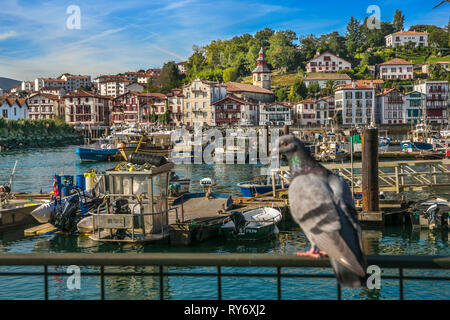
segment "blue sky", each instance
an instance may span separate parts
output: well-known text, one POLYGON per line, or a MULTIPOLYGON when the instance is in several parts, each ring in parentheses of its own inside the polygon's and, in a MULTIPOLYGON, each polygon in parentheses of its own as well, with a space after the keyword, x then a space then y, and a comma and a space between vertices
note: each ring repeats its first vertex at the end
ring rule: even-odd
POLYGON ((318 35, 334 31, 344 34, 350 15, 362 20, 369 15, 366 10, 371 4, 380 6, 382 21, 392 21, 395 9, 401 9, 405 15, 405 28, 415 24, 426 24, 447 25, 450 14, 450 2, 435 9, 431 8, 441 0, 395 0, 391 1, 369 0, 334 1, 329 0, 315 1, 258 1, 232 0, 228 1, 178 0, 76 0, 62 1, 0 0, 0 76, 23 80, 31 80, 38 76, 57 76, 65 72, 96 76, 100 74, 135 71, 141 68, 160 67, 166 61, 183 61, 192 54, 192 45, 204 45, 215 39, 226 39, 245 33, 253 34, 264 27, 269 27, 275 30, 294 30, 298 36, 312 34, 318 35), (78 5, 81 11, 81 29, 72 30, 67 28, 66 22, 70 15, 65 12, 70 5, 78 5))

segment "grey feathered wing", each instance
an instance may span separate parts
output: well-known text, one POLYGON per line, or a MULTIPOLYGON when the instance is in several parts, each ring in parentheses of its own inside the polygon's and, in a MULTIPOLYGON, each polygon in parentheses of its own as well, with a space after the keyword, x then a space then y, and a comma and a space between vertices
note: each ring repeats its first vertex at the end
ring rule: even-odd
POLYGON ((321 249, 327 252, 332 263, 333 268, 338 278, 338 274, 341 270, 340 265, 354 274, 361 278, 365 277, 365 270, 363 264, 360 260, 359 254, 355 254, 354 249, 359 247, 358 235, 354 230, 339 205, 335 203, 334 194, 328 183, 327 178, 310 174, 296 176, 291 183, 289 189, 289 199, 291 210, 291 215, 303 230, 310 241, 321 249), (352 243, 356 240, 356 244, 352 243))

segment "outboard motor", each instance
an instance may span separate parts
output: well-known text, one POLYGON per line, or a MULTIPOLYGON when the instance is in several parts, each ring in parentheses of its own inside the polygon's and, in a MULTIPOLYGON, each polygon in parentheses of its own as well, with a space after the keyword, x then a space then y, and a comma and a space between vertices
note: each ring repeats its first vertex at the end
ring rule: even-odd
POLYGON ((439 208, 437 204, 433 204, 428 208, 424 214, 424 215, 428 220, 429 229, 432 230, 434 230, 437 226, 438 223, 437 218, 437 213, 439 212, 439 208))
POLYGON ((243 233, 246 225, 246 220, 244 216, 241 212, 232 212, 230 216, 230 218, 233 222, 235 226, 234 233, 235 234, 243 233))
POLYGON ((128 204, 128 200, 124 198, 119 198, 112 202, 112 209, 114 214, 126 214, 130 213, 129 207, 128 204))

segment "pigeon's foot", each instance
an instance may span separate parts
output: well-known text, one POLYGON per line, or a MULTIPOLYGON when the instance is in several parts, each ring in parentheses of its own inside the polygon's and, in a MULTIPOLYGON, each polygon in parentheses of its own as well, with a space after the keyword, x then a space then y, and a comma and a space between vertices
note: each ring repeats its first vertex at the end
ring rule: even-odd
POLYGON ((328 256, 326 252, 318 250, 310 249, 309 251, 305 252, 297 252, 296 255, 299 256, 304 256, 314 258, 316 259, 322 257, 326 257, 328 256))

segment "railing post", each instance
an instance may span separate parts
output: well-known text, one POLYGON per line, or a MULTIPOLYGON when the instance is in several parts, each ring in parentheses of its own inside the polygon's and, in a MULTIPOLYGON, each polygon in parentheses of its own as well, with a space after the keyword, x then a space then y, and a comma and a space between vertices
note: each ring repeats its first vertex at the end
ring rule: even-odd
POLYGON ((101 272, 100 278, 100 282, 101 296, 101 300, 105 300, 104 283, 104 266, 100 266, 100 274, 101 272))
POLYGON ((281 267, 277 267, 277 294, 278 300, 281 300, 282 296, 281 295, 281 267))
POLYGON ((46 265, 44 265, 44 291, 45 289, 44 295, 44 299, 47 300, 48 300, 48 266, 46 265))
POLYGON ((160 264, 159 269, 160 286, 159 288, 160 290, 160 300, 164 300, 163 283, 163 266, 161 265, 160 264))
POLYGON ((221 267, 219 266, 217 266, 217 273, 218 279, 217 277, 218 285, 217 283, 218 287, 218 300, 222 300, 222 293, 221 276, 221 267))
POLYGON ((404 286, 403 279, 403 269, 401 268, 399 268, 399 278, 400 300, 404 300, 404 291, 403 284, 404 286))

